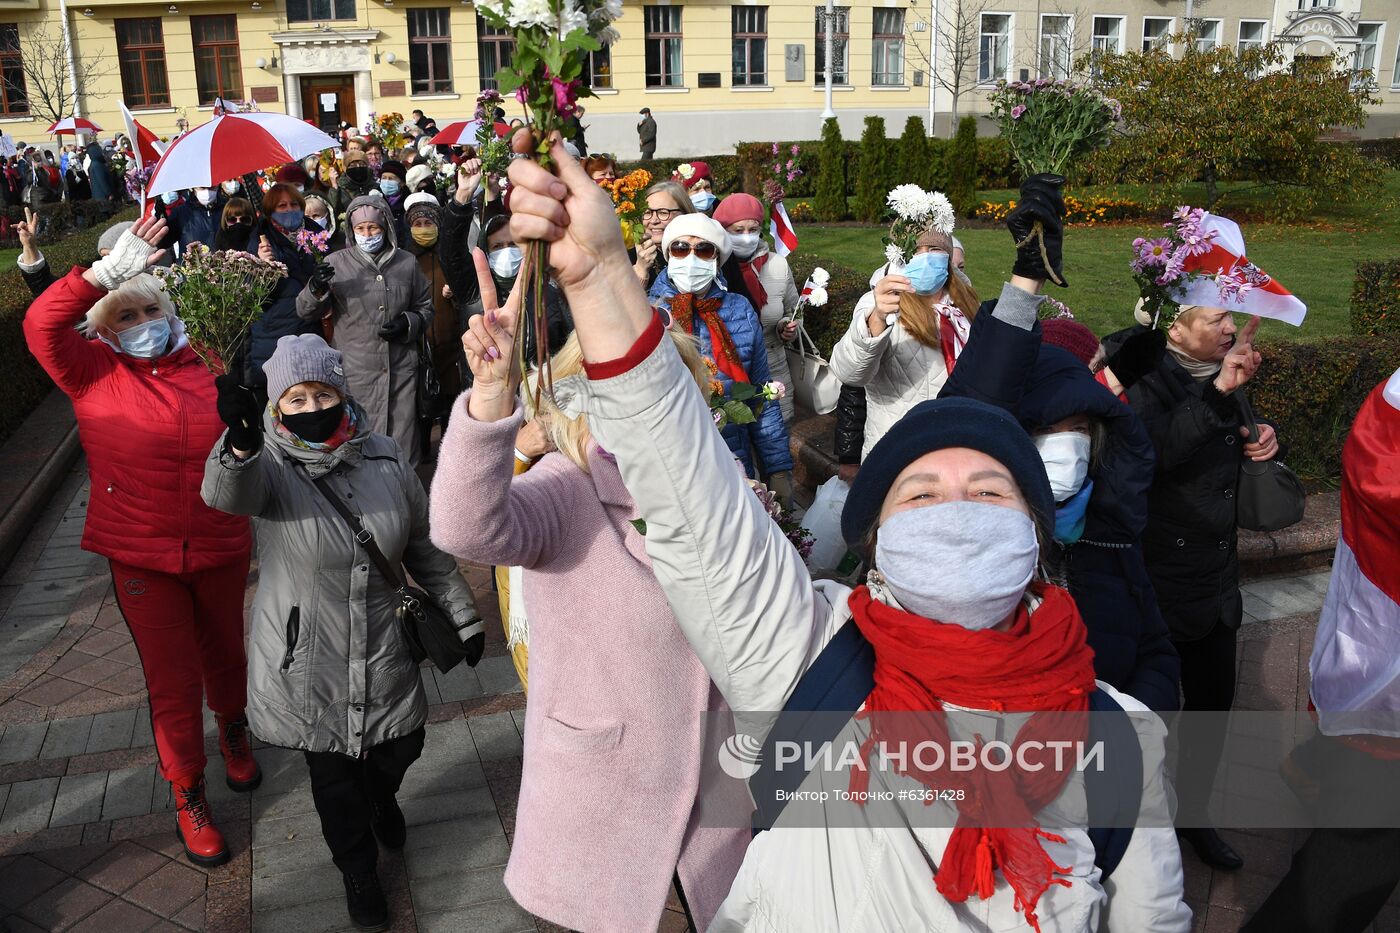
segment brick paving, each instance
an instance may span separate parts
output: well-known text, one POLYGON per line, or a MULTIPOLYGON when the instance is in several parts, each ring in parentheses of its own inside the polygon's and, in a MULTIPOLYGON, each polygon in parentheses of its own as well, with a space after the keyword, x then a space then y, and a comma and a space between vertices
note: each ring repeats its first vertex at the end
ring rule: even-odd
MULTIPOLYGON (((78 548, 87 492, 82 473, 75 469, 0 581, 0 930, 159 931, 186 930, 317 933, 347 929, 340 879, 323 844, 301 753, 254 745, 266 777, 255 793, 240 795, 227 789, 221 778, 212 716, 206 714, 211 806, 233 854, 227 865, 203 870, 186 862, 174 833, 169 787, 158 776, 139 660, 116 606, 104 562, 78 548)), ((398 930, 557 931, 513 904, 503 884, 519 787, 524 700, 505 649, 489 577, 483 568, 465 567, 489 632, 487 654, 476 669, 421 673, 431 712, 423 758, 409 771, 400 798, 410 828, 403 852, 381 852, 380 869, 398 930)), ((1303 709, 1306 704, 1308 655, 1328 572, 1311 571, 1246 584, 1238 706, 1243 709, 1303 709)), ((1225 833, 1248 862, 1240 874, 1214 873, 1186 854, 1187 895, 1200 933, 1235 931, 1284 873, 1301 831, 1262 830, 1225 833)), ((1400 933, 1400 900, 1391 901, 1372 933, 1400 933)), ((659 925, 662 931, 682 931, 686 925, 674 902, 659 925)))

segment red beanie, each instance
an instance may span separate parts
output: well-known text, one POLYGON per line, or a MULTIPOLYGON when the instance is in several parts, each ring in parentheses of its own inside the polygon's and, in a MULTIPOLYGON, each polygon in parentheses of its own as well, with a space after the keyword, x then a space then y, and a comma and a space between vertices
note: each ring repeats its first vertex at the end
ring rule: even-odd
POLYGON ((677 171, 672 175, 672 180, 682 184, 688 191, 697 181, 704 179, 712 183, 710 167, 706 161, 694 161, 687 163, 681 165, 689 164, 693 172, 687 178, 681 174, 678 166, 677 171))
POLYGON ((1055 318, 1041 322, 1043 342, 1065 349, 1082 362, 1087 367, 1097 354, 1100 342, 1092 330, 1078 321, 1066 318, 1055 318))
POLYGON ((282 166, 276 174, 275 180, 280 183, 307 185, 310 181, 310 177, 301 164, 293 162, 282 166))
POLYGON ((750 220, 762 223, 764 218, 762 203, 754 196, 744 193, 736 193, 723 198, 712 216, 720 225, 726 228, 739 221, 750 220))

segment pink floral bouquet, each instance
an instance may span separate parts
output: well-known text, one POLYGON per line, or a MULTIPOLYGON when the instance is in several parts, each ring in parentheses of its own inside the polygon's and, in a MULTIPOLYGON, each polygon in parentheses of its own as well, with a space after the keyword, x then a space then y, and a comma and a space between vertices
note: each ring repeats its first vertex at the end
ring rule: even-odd
POLYGON ((786 192, 784 185, 793 183, 805 174, 799 163, 802 148, 794 142, 785 153, 778 142, 774 142, 771 149, 772 161, 768 167, 770 175, 763 183, 764 199, 771 205, 784 200, 786 192))
POLYGON ((329 251, 328 243, 330 236, 329 231, 311 231, 304 227, 296 232, 294 242, 299 251, 313 257, 317 265, 324 261, 324 257, 329 251))
POLYGON ((247 252, 233 250, 212 252, 204 244, 194 243, 185 252, 179 265, 168 268, 156 268, 154 272, 169 295, 184 325, 191 346, 212 374, 224 373, 246 339, 254 320, 262 314, 264 301, 288 272, 283 263, 265 261, 247 252))
POLYGON ((1187 284, 1199 278, 1211 278, 1217 287, 1222 304, 1228 306, 1236 305, 1254 286, 1243 267, 1233 267, 1213 273, 1185 270, 1187 260, 1210 252, 1217 235, 1214 230, 1204 230, 1202 221, 1206 213, 1203 209, 1180 205, 1175 212, 1171 221, 1163 224, 1166 235, 1154 238, 1137 237, 1132 243, 1133 255, 1130 266, 1142 299, 1136 315, 1144 326, 1169 327, 1181 310, 1179 297, 1187 284))

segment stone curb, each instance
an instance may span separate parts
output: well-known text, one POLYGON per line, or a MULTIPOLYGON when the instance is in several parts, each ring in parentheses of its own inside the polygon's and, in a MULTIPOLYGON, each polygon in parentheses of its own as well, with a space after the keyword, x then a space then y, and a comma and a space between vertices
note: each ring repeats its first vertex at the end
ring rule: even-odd
POLYGON ((0 483, 0 495, 7 495, 0 518, 0 573, 6 568, 20 548, 38 516, 49 502, 81 454, 81 445, 71 402, 56 388, 26 419, 0 449, 0 471, 13 479, 13 483, 0 483))
MULTIPOLYGON (((1309 495, 1303 520, 1294 526, 1272 533, 1239 531, 1239 559, 1243 578, 1294 572, 1328 565, 1336 548, 1340 521, 1339 493, 1331 491, 1309 495)), ((834 449, 834 415, 817 415, 799 407, 789 430, 794 462, 794 478, 796 483, 814 490, 836 473, 837 465, 834 449)))

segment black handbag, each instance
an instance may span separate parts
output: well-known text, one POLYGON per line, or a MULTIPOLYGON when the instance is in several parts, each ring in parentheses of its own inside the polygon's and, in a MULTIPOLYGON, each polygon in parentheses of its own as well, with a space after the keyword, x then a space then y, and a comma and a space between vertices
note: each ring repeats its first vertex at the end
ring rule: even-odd
MULTIPOLYGON (((1305 512, 1306 494, 1301 482, 1294 472, 1277 457, 1267 461, 1258 462, 1245 457, 1242 462, 1237 499, 1237 525, 1243 529, 1264 532, 1277 531, 1300 522, 1305 512)), ((1235 394, 1243 411, 1245 426, 1250 429, 1249 443, 1256 443, 1259 438, 1255 416, 1242 391, 1235 394)))
POLYGON ((417 377, 416 381, 417 401, 417 415, 420 420, 432 421, 441 415, 440 407, 442 403, 442 387, 436 371, 432 347, 425 328, 419 339, 417 377))
POLYGON ((399 570, 390 563, 374 541, 372 534, 335 493, 324 476, 313 479, 313 483, 350 527, 355 540, 363 547, 383 577, 395 585, 401 603, 395 609, 396 620, 404 635, 416 664, 426 658, 440 671, 446 673, 463 661, 475 668, 484 651, 484 626, 479 616, 460 625, 428 594, 407 584, 399 570))

